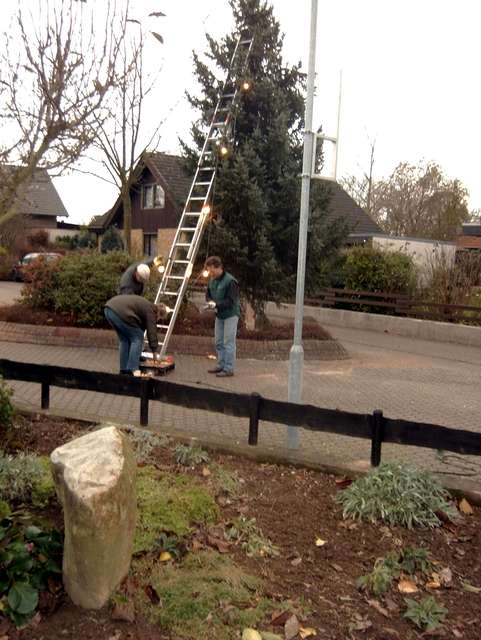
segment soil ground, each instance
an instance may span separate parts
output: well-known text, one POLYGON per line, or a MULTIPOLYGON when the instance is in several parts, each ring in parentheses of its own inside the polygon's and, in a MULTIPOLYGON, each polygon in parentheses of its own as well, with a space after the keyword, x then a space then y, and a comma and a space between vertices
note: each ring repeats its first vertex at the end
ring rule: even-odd
MULTIPOLYGON (((79 326, 72 316, 43 310, 31 309, 23 304, 14 304, 9 306, 0 306, 0 321, 47 326, 79 326)), ((180 335, 205 336, 212 337, 215 316, 213 312, 200 313, 194 305, 190 305, 188 311, 177 318, 173 334, 180 335)), ((239 339, 255 340, 260 341, 293 339, 294 322, 280 323, 259 331, 249 330, 240 323, 237 335, 239 339)), ((332 340, 331 335, 314 320, 305 319, 303 326, 303 335, 305 339, 332 340)), ((110 325, 106 321, 96 326, 98 328, 111 329, 110 325)))
MULTIPOLYGON (((393 550, 408 546, 426 548, 439 569, 449 568, 453 574, 450 588, 427 589, 423 581, 418 584, 419 591, 414 597, 432 594, 449 612, 443 626, 437 634, 441 637, 471 640, 479 640, 481 619, 481 593, 464 591, 463 582, 481 587, 481 511, 475 507, 473 515, 465 516, 455 525, 448 523, 437 529, 412 531, 343 520, 341 507, 335 501, 335 495, 347 484, 347 480, 306 469, 258 463, 232 456, 210 453, 210 461, 238 474, 242 480, 240 497, 235 500, 218 499, 221 516, 217 529, 241 515, 255 519, 262 532, 280 549, 280 556, 272 558, 249 558, 237 544, 231 544, 224 550, 239 565, 264 580, 270 598, 279 603, 289 600, 299 607, 301 626, 317 630, 313 640, 365 639, 369 640, 412 639, 422 637, 409 621, 403 618, 405 596, 397 590, 397 581, 385 599, 364 594, 356 588, 356 578, 370 572, 376 559, 393 550)), ((7 621, 0 621, 0 635, 11 640, 36 640, 54 638, 70 638, 118 640, 148 640, 173 638, 137 615, 135 623, 113 621, 109 608, 96 612, 87 612, 74 607, 64 595, 43 609, 36 625, 17 632, 7 621)), ((55 447, 86 431, 86 424, 38 415, 17 417, 13 447, 48 455, 55 447)), ((178 473, 179 467, 174 463, 171 448, 163 447, 154 450, 155 462, 162 469, 178 473)), ((282 615, 276 619, 269 616, 261 628, 285 636, 283 627, 272 623, 284 620, 282 615)), ((203 483, 209 479, 202 465, 182 472, 194 475, 203 483)), ((209 532, 201 529, 195 534, 196 545, 211 545, 209 532)), ((58 504, 56 520, 62 520, 58 504)), ((235 630, 231 638, 240 637, 235 630)))

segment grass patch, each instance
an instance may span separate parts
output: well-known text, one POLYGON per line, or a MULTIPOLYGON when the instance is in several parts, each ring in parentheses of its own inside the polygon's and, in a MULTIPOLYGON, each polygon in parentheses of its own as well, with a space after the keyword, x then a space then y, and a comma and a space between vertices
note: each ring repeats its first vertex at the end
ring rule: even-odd
POLYGON ((161 533, 170 533, 180 537, 186 536, 191 532, 192 526, 198 524, 202 525, 215 522, 219 516, 219 510, 213 498, 207 490, 195 479, 182 475, 164 473, 151 466, 146 466, 138 469, 137 480, 137 490, 139 515, 134 544, 134 553, 149 551, 155 547, 161 533))
POLYGON ((243 628, 254 626, 263 621, 268 613, 273 609, 273 603, 263 595, 263 585, 261 580, 248 574, 236 565, 227 557, 212 551, 204 551, 189 555, 179 564, 166 566, 159 563, 152 565, 152 559, 145 558, 135 563, 136 572, 148 577, 150 584, 160 598, 161 606, 153 605, 141 589, 136 594, 137 604, 146 615, 163 629, 177 638, 220 640, 230 640, 240 634, 243 628))
POLYGON ((437 514, 441 511, 454 521, 458 516, 457 512, 450 502, 448 492, 429 473, 421 471, 400 463, 385 463, 354 482, 346 489, 339 493, 336 499, 343 505, 343 518, 351 518, 371 522, 385 522, 392 526, 403 526, 410 529, 415 526, 432 527, 440 526, 442 523, 437 514))

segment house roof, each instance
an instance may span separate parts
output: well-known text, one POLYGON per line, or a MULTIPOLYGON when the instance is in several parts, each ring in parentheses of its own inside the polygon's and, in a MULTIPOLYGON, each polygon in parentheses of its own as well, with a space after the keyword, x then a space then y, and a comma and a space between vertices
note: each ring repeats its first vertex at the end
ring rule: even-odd
MULTIPOLYGON (((188 196, 192 180, 187 174, 183 166, 182 159, 180 156, 158 152, 149 152, 142 155, 135 169, 136 173, 139 179, 143 171, 146 166, 162 185, 169 196, 178 206, 183 206, 188 196)), ((120 195, 113 207, 108 211, 101 215, 94 216, 88 226, 92 229, 102 229, 110 224, 121 203, 120 195)))
MULTIPOLYGON (((28 183, 21 187, 18 196, 18 205, 19 213, 29 215, 57 216, 68 217, 68 213, 48 173, 46 169, 37 169, 34 173, 33 177, 28 183)), ((19 167, 11 166, 2 168, 12 172, 16 171, 19 167)))
POLYGON ((355 201, 342 187, 341 185, 334 181, 322 180, 323 183, 330 187, 331 195, 328 210, 328 217, 332 220, 340 218, 344 219, 348 225, 350 231, 350 235, 363 235, 370 236, 374 234, 385 234, 381 228, 355 201))

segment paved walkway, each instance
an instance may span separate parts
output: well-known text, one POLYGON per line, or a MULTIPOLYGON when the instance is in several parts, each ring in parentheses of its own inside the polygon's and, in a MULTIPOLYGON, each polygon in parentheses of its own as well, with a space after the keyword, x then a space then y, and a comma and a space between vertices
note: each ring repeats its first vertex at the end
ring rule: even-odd
MULTIPOLYGON (((305 366, 303 401, 324 407, 367 413, 379 407, 386 416, 434 423, 481 432, 481 349, 422 341, 371 332, 328 327, 331 332, 347 349, 352 356, 350 360, 334 362, 308 362, 305 366)), ((255 391, 272 398, 287 399, 287 362, 271 362, 239 360, 235 378, 219 380, 205 371, 212 363, 207 358, 178 356, 175 371, 169 375, 169 380, 198 386, 248 392, 255 391)), ((247 421, 225 415, 187 409, 151 402, 150 423, 153 429, 182 436, 197 437, 206 442, 233 447, 247 443, 247 421)), ((51 412, 100 421, 108 419, 131 423, 138 422, 139 400, 83 391, 52 388, 51 393, 51 412)), ((113 350, 42 346, 0 342, 0 357, 40 363, 45 363, 104 371, 117 371, 117 353, 113 350)), ((349 465, 359 468, 367 467, 369 457, 369 442, 364 440, 300 430, 300 456, 304 459, 335 466, 349 465)), ((469 478, 481 484, 481 459, 450 455, 444 459, 431 450, 395 445, 383 445, 383 460, 402 459, 443 474, 469 478)), ((259 445, 276 453, 286 453, 286 428, 262 422, 260 429, 259 445)), ((13 382, 16 403, 37 410, 40 405, 40 389, 38 384, 13 382)))

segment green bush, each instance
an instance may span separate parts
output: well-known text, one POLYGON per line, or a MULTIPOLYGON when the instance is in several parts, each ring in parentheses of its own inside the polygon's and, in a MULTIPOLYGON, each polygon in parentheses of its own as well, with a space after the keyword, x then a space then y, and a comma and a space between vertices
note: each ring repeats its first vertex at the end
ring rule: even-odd
POLYGON ((337 499, 343 506, 343 516, 370 522, 382 521, 392 526, 400 525, 409 528, 415 526, 434 527, 442 525, 437 513, 442 512, 455 521, 458 513, 449 501, 449 494, 429 473, 417 470, 401 463, 385 463, 354 482, 346 489, 338 494, 337 499))
POLYGON ((91 249, 97 247, 97 242, 95 234, 88 232, 88 230, 84 230, 79 233, 74 235, 57 236, 55 243, 57 247, 69 250, 84 249, 91 249))
POLYGON ((22 503, 29 503, 36 507, 44 507, 55 493, 53 478, 51 473, 49 459, 31 454, 22 454, 15 456, 0 454, 0 499, 9 502, 14 501, 22 503))
POLYGON ((434 565, 430 558, 427 550, 423 548, 416 548, 409 547, 400 551, 393 551, 389 553, 384 557, 377 559, 371 572, 358 578, 356 583, 358 588, 373 594, 376 597, 382 595, 391 587, 393 580, 397 578, 403 573, 413 576, 418 573, 428 576, 433 569, 434 565))
POLYGON ((0 377, 0 427, 2 435, 8 432, 11 427, 14 413, 14 409, 11 401, 11 397, 13 393, 12 389, 4 382, 3 378, 0 377))
POLYGON ((416 283, 416 269, 411 257, 401 252, 390 252, 368 247, 353 247, 347 253, 343 269, 346 288, 361 291, 404 293, 410 293, 414 290, 416 283))
POLYGON ((121 235, 117 228, 112 226, 108 227, 101 239, 101 253, 107 253, 113 251, 124 251, 124 243, 121 235))
POLYGON ((413 599, 407 598, 405 600, 407 607, 404 617, 410 620, 420 629, 427 632, 436 630, 443 622, 448 612, 446 608, 437 602, 433 596, 427 596, 419 602, 413 599))
POLYGON ((119 252, 112 252, 108 254, 99 254, 95 252, 90 252, 83 254, 72 254, 64 258, 61 262, 57 277, 55 288, 53 292, 54 306, 56 311, 69 314, 79 325, 94 326, 100 324, 103 320, 103 309, 107 300, 116 294, 121 275, 130 263, 129 255, 119 252))

